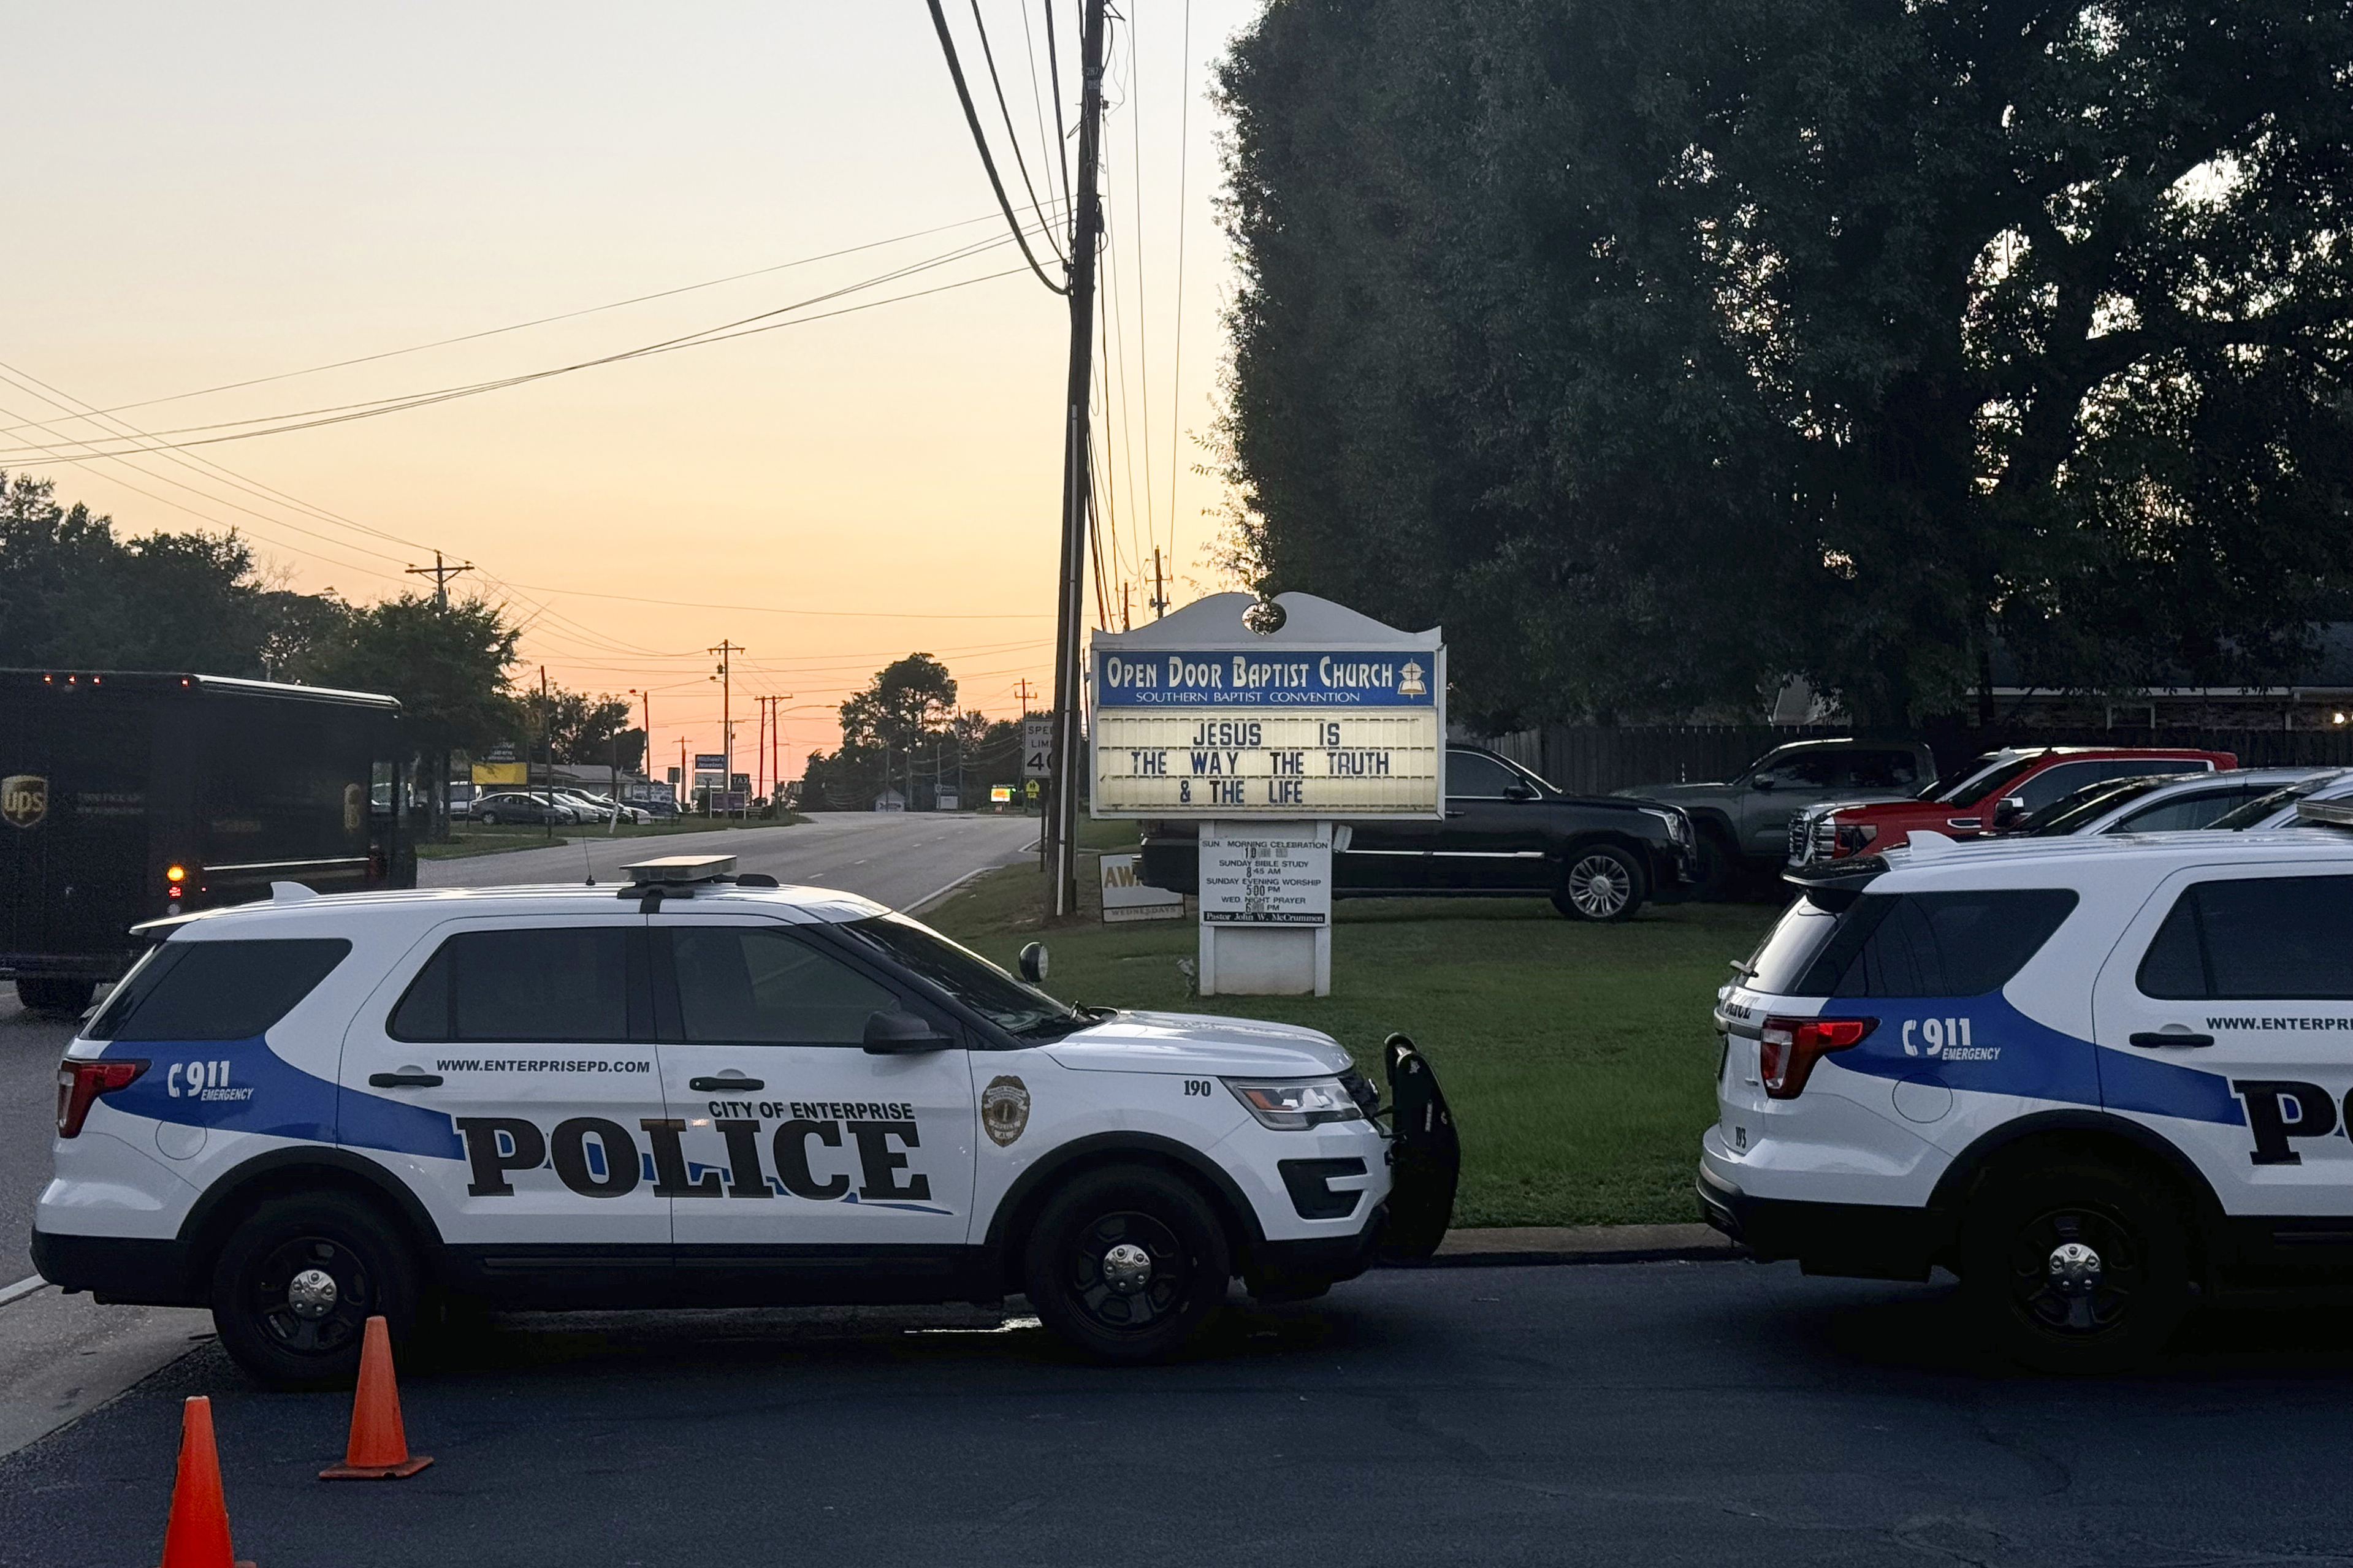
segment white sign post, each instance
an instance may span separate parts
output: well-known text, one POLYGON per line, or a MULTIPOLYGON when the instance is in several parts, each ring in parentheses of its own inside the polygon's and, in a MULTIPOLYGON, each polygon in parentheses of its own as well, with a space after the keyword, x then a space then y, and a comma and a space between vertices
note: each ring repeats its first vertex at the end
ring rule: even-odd
POLYGON ((1353 820, 1436 816, 1442 813, 1445 650, 1440 631, 1404 633, 1328 601, 1296 593, 1280 595, 1272 616, 1249 594, 1216 595, 1130 633, 1099 633, 1092 638, 1089 718, 1092 816, 1195 821, 1198 827, 1201 994, 1329 994, 1333 847, 1353 820))

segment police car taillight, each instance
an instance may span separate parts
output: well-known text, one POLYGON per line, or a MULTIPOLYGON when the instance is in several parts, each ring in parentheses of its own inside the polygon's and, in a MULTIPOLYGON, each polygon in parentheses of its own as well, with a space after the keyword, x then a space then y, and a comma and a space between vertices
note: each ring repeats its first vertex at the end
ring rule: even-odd
POLYGON ((1759 1075, 1769 1098, 1782 1100, 1795 1099, 1803 1091, 1816 1061, 1822 1056, 1857 1045, 1875 1028, 1876 1018, 1806 1018, 1767 1017, 1760 1032, 1759 1075))
POLYGON ((70 1139, 79 1136, 91 1104, 100 1095, 126 1088, 146 1071, 150 1064, 146 1059, 124 1058, 87 1060, 70 1058, 61 1061, 58 1075, 57 1128, 60 1138, 70 1139))

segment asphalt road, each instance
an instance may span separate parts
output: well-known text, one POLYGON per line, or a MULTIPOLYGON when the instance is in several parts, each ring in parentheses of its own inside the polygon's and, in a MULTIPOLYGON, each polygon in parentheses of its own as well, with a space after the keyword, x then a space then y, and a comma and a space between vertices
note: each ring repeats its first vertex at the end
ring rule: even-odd
POLYGON ((599 837, 582 829, 574 842, 546 848, 420 864, 420 885, 438 887, 481 887, 535 882, 580 882, 592 873, 599 883, 619 881, 622 866, 649 855, 723 853, 737 857, 740 870, 775 875, 781 880, 844 889, 897 908, 908 907, 976 868, 1016 859, 1039 836, 1036 818, 920 814, 828 813, 796 826, 683 835, 655 840, 599 837))
MULTIPOLYGON (((737 854, 742 870, 853 891, 894 907, 906 907, 973 871, 1016 859, 1037 837, 1035 819, 871 813, 822 815, 793 826, 681 836, 649 846, 646 839, 617 839, 449 861, 424 861, 419 880, 427 886, 475 887, 582 879, 591 865, 599 881, 617 880, 620 866, 642 855, 699 852, 737 854)), ((56 1067, 73 1029, 68 1022, 27 1016, 17 1005, 13 986, 0 984, 0 1287, 32 1273, 26 1245, 35 1201, 48 1178, 54 1127, 56 1067)))
POLYGON ((183 1395, 212 1394, 237 1552, 275 1568, 420 1564, 1009 1563, 1805 1563, 2160 1564, 2346 1562, 2341 1462, 2353 1341, 2341 1315, 2207 1322, 2155 1371, 2130 1379, 2056 1382, 1973 1361, 1946 1289, 1803 1279, 1792 1267, 1726 1263, 1384 1271, 1303 1306, 1238 1315, 1195 1360, 1167 1367, 1113 1371, 1073 1362, 1039 1331, 959 1313, 735 1312, 502 1318, 463 1363, 404 1369, 407 1436, 436 1465, 405 1483, 321 1484, 314 1472, 342 1450, 347 1396, 258 1393, 208 1344, 100 1412, 0 1463, 0 1564, 153 1562, 162 1538, 183 1395))

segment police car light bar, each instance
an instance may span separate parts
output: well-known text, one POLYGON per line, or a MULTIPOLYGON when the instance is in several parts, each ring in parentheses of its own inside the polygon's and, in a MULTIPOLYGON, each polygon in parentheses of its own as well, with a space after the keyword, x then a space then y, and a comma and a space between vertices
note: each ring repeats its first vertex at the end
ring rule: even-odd
POLYGON ((2340 827, 2353 827, 2353 801, 2333 800, 2325 801, 2306 799, 2297 803, 2296 816, 2298 822, 2340 827))
POLYGON ((634 885, 684 885, 715 880, 734 875, 738 858, 733 855, 676 856, 659 858, 623 868, 623 873, 634 885))

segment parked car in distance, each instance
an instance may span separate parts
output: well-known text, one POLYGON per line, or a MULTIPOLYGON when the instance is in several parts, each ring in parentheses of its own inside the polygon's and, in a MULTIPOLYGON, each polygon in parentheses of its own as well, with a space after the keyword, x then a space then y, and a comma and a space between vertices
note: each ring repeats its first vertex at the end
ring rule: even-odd
MULTIPOLYGON (((1493 752, 1451 744, 1445 752, 1445 817, 1350 823, 1345 845, 1333 854, 1334 893, 1339 897, 1430 896, 1548 897, 1563 915, 1584 921, 1628 920, 1648 901, 1672 901, 1689 896, 1695 866, 1693 825, 1677 807, 1620 797, 1574 797, 1493 752)), ((1193 895, 1198 891, 1198 826, 1190 821, 1145 822, 1140 879, 1149 885, 1193 895)))
POLYGON ((572 806, 582 822, 599 823, 609 821, 617 811, 621 821, 635 825, 651 820, 642 808, 575 788, 558 788, 555 792, 558 802, 572 806))
POLYGON ((481 796, 474 802, 469 813, 470 819, 488 825, 512 824, 542 824, 570 825, 579 820, 578 814, 559 798, 552 803, 543 795, 530 795, 518 792, 503 792, 481 796))
POLYGON ((2208 824, 2209 829, 2227 831, 2271 830, 2301 826, 2296 807, 2305 800, 2337 801, 2353 798, 2353 769, 2333 768, 2324 770, 2242 805, 2208 824))
POLYGON ((1615 793, 1679 806, 1690 816, 1699 837, 1701 884, 1709 889, 1719 888, 1735 871, 1777 872, 1788 854, 1792 818, 1806 808, 1826 803, 1908 798, 1937 776, 1933 752, 1921 742, 1845 738, 1793 742, 1772 749, 1729 781, 1637 786, 1615 793))
POLYGON ((649 819, 659 821, 675 820, 681 815, 679 806, 673 799, 657 796, 630 799, 625 803, 646 814, 649 819))
POLYGON ((1989 752, 1939 780, 1932 790, 1910 801, 1831 804, 1812 808, 1792 822, 1788 845, 1788 862, 1795 867, 1865 853, 1879 854, 1906 841, 1913 829, 1929 830, 1956 839, 2007 830, 2036 811, 2089 784, 2140 775, 2211 773, 2237 767, 2235 753, 2199 749, 2052 746, 1989 752))
POLYGON ((2019 820, 2004 835, 2050 837, 2202 829, 2231 810, 2311 777, 2316 771, 2307 767, 2230 770, 2212 773, 2138 775, 2085 785, 2019 820))

